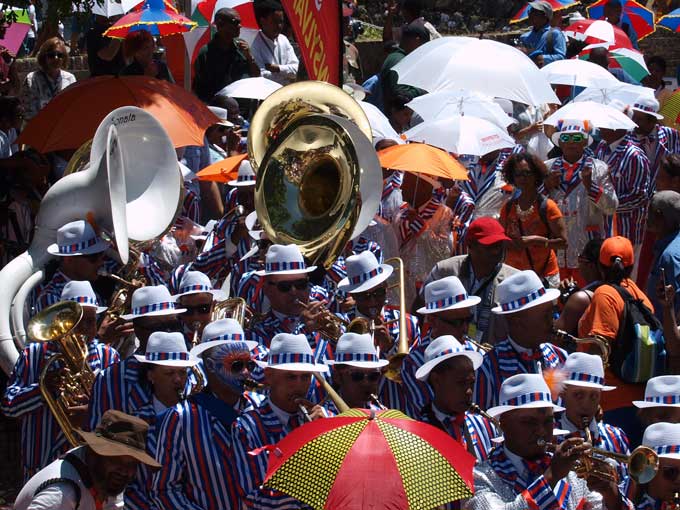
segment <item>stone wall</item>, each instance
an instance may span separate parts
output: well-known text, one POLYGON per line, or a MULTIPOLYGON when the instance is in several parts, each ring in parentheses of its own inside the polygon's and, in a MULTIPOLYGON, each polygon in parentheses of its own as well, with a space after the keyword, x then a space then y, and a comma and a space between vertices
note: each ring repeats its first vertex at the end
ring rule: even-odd
MULTIPOLYGON (((77 56, 69 58, 69 67, 68 71, 74 74, 77 80, 81 80, 89 77, 89 71, 87 63, 87 56, 77 56)), ((33 58, 25 58, 23 59, 17 59, 16 64, 18 73, 21 81, 23 82, 24 77, 29 73, 38 69, 37 59, 33 58)))

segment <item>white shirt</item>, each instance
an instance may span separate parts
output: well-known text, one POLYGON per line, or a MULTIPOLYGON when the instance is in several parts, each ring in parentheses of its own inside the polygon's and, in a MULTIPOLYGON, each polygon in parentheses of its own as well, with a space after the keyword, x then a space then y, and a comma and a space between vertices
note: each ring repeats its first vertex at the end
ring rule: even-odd
POLYGON ((251 45, 251 53, 257 64, 260 69, 261 76, 274 81, 282 85, 286 85, 292 82, 296 79, 298 69, 299 61, 289 41, 285 35, 279 34, 275 40, 270 39, 260 30, 251 45), (274 64, 280 67, 280 72, 274 73, 265 69, 265 64, 274 64))

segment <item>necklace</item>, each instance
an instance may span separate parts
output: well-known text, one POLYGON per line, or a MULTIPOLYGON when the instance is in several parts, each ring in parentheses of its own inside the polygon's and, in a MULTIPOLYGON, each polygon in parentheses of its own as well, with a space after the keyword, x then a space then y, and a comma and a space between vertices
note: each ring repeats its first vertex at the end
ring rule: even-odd
POLYGON ((522 210, 518 202, 515 206, 518 217, 521 221, 524 221, 534 213, 534 207, 533 203, 527 210, 522 210))

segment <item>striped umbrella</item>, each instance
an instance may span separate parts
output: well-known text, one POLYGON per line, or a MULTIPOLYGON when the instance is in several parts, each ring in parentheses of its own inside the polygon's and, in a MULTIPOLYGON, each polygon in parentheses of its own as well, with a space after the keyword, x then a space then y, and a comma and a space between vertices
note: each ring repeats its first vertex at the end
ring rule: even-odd
POLYGON ((263 487, 283 492, 317 510, 362 509, 397 509, 426 510, 473 496, 473 483, 472 470, 475 460, 460 443, 444 432, 430 425, 410 419, 399 411, 392 410, 376 412, 363 409, 352 409, 334 418, 317 420, 296 429, 277 444, 270 447, 269 464, 263 487))
POLYGON ((670 30, 674 32, 680 32, 680 8, 672 11, 666 15, 665 15, 657 22, 657 26, 670 30))
MULTIPOLYGON (((655 31, 654 17, 654 13, 641 4, 634 0, 621 0, 622 8, 622 23, 628 23, 635 32, 639 41, 655 31)), ((599 0, 587 8, 590 19, 599 19, 604 17, 604 9, 609 0, 599 0)))
POLYGON ((104 36, 120 39, 124 39, 128 34, 135 31, 144 30, 149 32, 154 36, 159 36, 161 37, 190 31, 196 26, 195 22, 179 14, 173 9, 167 7, 163 0, 145 0, 143 8, 139 10, 134 10, 120 19, 108 29, 104 32, 104 36))
POLYGON ((663 124, 676 129, 680 129, 680 90, 677 90, 666 99, 659 113, 664 116, 663 124))
MULTIPOLYGON (((554 12, 561 10, 567 9, 576 5, 580 5, 580 1, 576 0, 548 0, 548 2, 551 6, 554 12)), ((527 4, 514 16, 510 19, 509 23, 516 23, 521 22, 528 19, 529 12, 531 8, 529 4, 527 4)))
MULTIPOLYGON (((641 82, 642 79, 650 74, 648 69, 644 60, 644 55, 638 51, 626 48, 616 48, 609 51, 609 60, 610 68, 621 68, 635 80, 641 82)), ((579 54, 579 58, 586 60, 589 59, 591 48, 585 50, 579 54)))

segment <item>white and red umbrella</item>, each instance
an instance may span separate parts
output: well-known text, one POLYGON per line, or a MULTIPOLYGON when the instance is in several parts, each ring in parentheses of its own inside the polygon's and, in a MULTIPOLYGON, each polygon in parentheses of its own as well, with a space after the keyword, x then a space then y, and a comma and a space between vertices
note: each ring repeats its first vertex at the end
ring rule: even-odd
POLYGON ((575 22, 565 28, 563 32, 567 36, 589 44, 596 44, 604 42, 610 43, 610 49, 619 48, 633 48, 631 41, 623 30, 606 21, 602 20, 584 19, 575 22))

